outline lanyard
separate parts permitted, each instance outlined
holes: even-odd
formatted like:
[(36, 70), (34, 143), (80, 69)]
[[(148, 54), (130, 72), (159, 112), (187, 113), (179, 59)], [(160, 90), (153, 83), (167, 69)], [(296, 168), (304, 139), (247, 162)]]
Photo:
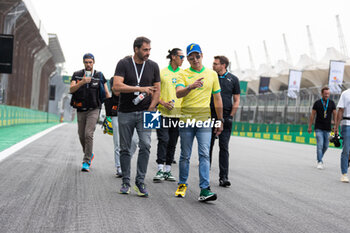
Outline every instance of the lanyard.
[(225, 78), (228, 73), (228, 70), (223, 76), (219, 76), (219, 78)]
[(327, 99), (327, 102), (325, 107), (324, 104), (322, 97), (321, 99), (322, 105), (324, 109), (325, 113), (326, 112), (328, 107), (329, 99)]
[(139, 76), (136, 65), (134, 60), (132, 56), (133, 66), (134, 64), (134, 66), (137, 79), (137, 86), (141, 85), (140, 84), (140, 81), (144, 70), (145, 64), (145, 60), (143, 63), (142, 68)]

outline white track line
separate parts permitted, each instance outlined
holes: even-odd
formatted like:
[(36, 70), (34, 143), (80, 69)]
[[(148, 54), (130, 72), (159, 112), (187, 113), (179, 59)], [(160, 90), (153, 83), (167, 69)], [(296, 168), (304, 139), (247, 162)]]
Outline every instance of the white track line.
[(27, 145), (41, 137), (54, 130), (68, 123), (61, 123), (63, 124), (59, 124), (47, 129), (32, 136), (18, 143), (17, 143), (9, 148), (4, 150), (0, 152), (0, 162), (7, 158), (7, 157), (11, 155), (17, 151), (21, 149)]

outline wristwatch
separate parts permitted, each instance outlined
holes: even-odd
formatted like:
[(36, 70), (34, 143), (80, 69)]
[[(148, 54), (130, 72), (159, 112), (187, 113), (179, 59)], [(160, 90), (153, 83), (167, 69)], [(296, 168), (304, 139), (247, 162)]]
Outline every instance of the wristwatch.
[(226, 121), (222, 118), (217, 120), (221, 121), (223, 123)]

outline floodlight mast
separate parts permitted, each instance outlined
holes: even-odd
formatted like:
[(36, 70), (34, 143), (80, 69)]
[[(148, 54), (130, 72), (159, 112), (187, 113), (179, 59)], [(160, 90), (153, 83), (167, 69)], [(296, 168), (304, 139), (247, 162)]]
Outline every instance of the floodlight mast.
[(347, 59), (348, 57), (348, 53), (346, 44), (344, 35), (342, 29), (341, 23), (340, 22), (339, 15), (336, 15), (336, 19), (337, 25), (338, 33), (340, 48), (341, 53), (346, 56)]
[(248, 50), (249, 58), (252, 71), (253, 70), (255, 70), (255, 66), (252, 55), (251, 51), (249, 46), (248, 45)]
[(312, 59), (316, 61), (317, 59), (317, 58), (314, 45), (311, 34), (310, 27), (308, 24), (306, 27), (307, 28), (307, 32), (309, 44), (310, 56)]
[(287, 42), (285, 34), (283, 32), (282, 36), (283, 36), (284, 45), (285, 49), (286, 57), (287, 62), (291, 65), (293, 65), (293, 63), (290, 52)]
[(271, 67), (272, 66), (271, 61), (271, 59), (268, 52), (266, 44), (266, 43), (265, 39), (263, 42), (265, 53), (266, 60), (266, 64)]

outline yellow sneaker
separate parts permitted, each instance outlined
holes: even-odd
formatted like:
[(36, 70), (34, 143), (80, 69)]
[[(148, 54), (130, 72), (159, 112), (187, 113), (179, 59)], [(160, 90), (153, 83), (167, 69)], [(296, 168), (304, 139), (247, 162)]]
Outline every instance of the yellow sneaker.
[(180, 184), (177, 189), (175, 193), (175, 196), (180, 197), (185, 197), (186, 192), (187, 188), (186, 184)]

